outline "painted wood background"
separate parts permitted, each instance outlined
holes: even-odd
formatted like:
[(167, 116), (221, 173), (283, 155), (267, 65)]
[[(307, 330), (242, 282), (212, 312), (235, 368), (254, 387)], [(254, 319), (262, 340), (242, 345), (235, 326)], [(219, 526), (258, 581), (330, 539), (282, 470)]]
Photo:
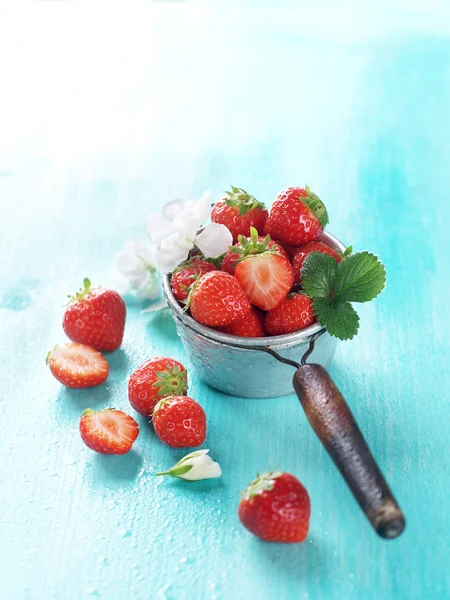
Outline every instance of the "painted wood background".
[[(2, 6), (0, 22), (0, 590), (1, 600), (102, 598), (106, 600), (175, 599), (416, 599), (449, 597), (449, 339), (450, 29), (449, 11), (443, 3), (415, 1), (376, 8), (365, 3), (279, 3), (278, 8), (237, 7), (168, 3), (97, 4), (40, 2)], [(294, 396), (260, 402), (229, 397), (210, 390), (192, 373), (191, 394), (205, 406), (210, 424), (206, 446), (223, 467), (223, 479), (191, 485), (153, 477), (183, 454), (161, 445), (144, 419), (134, 451), (123, 457), (96, 456), (82, 445), (77, 429), (79, 416), (86, 407), (128, 407), (126, 377), (145, 359), (159, 353), (186, 360), (170, 316), (140, 314), (141, 304), (129, 302), (124, 347), (108, 356), (112, 374), (106, 386), (86, 391), (66, 391), (49, 375), (44, 362), (48, 349), (65, 339), (60, 325), (66, 295), (76, 290), (86, 274), (96, 283), (109, 282), (115, 254), (131, 234), (145, 239), (143, 224), (147, 214), (173, 197), (194, 198), (209, 187), (216, 196), (231, 183), (244, 187), (268, 203), (281, 188), (307, 182), (326, 200), (331, 217), (330, 230), (347, 243), (377, 252), (388, 267), (388, 288), (375, 303), (361, 307), (361, 330), (354, 342), (340, 344), (331, 371), (348, 400), (408, 519), (407, 531), (398, 541), (384, 542), (374, 535), (307, 423)], [(313, 510), (309, 541), (297, 546), (268, 545), (253, 538), (237, 522), (238, 491), (270, 461), (297, 475), (309, 489)]]

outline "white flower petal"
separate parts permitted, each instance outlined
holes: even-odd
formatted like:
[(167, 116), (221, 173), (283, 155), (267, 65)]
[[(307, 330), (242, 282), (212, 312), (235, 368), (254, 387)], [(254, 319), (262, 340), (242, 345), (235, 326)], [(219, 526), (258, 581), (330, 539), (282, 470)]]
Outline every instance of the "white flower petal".
[(184, 239), (184, 243), (193, 244), (197, 234), (197, 232), (201, 225), (201, 222), (191, 213), (184, 211), (174, 219), (173, 224), (174, 228), (180, 233), (180, 239)]
[(211, 192), (208, 190), (202, 194), (198, 200), (193, 202), (189, 203), (186, 209), (190, 211), (195, 217), (198, 221), (200, 226), (206, 219), (210, 215), (211, 211)]
[(195, 238), (195, 244), (200, 250), (206, 258), (215, 257), (225, 253), (232, 244), (232, 235), (228, 228), (224, 225), (215, 223), (211, 223), (206, 225), (202, 232)]
[[(222, 473), (220, 465), (209, 456), (206, 454), (210, 451), (206, 449), (193, 452), (185, 456), (176, 464), (168, 470), (157, 474), (160, 475), (169, 475), (191, 481), (214, 478), (220, 477)], [(187, 465), (192, 467), (186, 472), (184, 472)]]
[(149, 237), (153, 243), (160, 247), (163, 240), (174, 232), (174, 228), (171, 221), (162, 216), (158, 214), (152, 214), (147, 218), (146, 225), (146, 230)]
[(165, 204), (161, 212), (162, 216), (166, 219), (172, 222), (177, 215), (185, 208), (185, 201), (181, 199), (175, 199)]
[(123, 248), (116, 256), (116, 265), (118, 270), (124, 275), (130, 277), (142, 277), (142, 274), (145, 274), (149, 268), (154, 268), (154, 263), (155, 261), (153, 252), (148, 245), (143, 244), (136, 240), (132, 239), (127, 241)]
[(161, 248), (157, 252), (157, 260), (158, 268), (161, 273), (168, 273), (172, 271), (188, 258), (189, 250), (193, 248), (193, 243), (189, 246), (183, 238), (181, 238), (179, 233), (176, 232), (162, 240)]

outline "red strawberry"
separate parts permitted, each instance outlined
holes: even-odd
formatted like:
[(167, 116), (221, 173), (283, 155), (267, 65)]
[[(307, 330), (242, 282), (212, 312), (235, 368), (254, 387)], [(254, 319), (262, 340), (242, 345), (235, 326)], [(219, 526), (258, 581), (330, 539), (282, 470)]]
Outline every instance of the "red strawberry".
[(240, 235), (248, 236), (250, 232), (250, 226), (255, 227), (257, 231), (262, 232), (268, 215), (265, 205), (261, 203), (242, 189), (231, 186), (231, 191), (225, 193), (226, 195), (214, 205), (211, 214), (211, 220), (216, 223), (224, 224), (231, 232), (233, 236), (235, 243)]
[(310, 515), (310, 499), (307, 491), (297, 478), (290, 474), (279, 472), (273, 472), (260, 475), (248, 486), (238, 507), (238, 515), (241, 522), (246, 528), (256, 536), (263, 540), (272, 542), (297, 543), (304, 541), (308, 535)]
[(337, 263), (341, 262), (342, 258), (338, 252), (334, 249), (321, 242), (310, 242), (298, 248), (295, 253), (292, 261), (292, 265), (294, 270), (294, 283), (301, 283), (301, 269), (306, 257), (313, 252), (317, 252), (329, 255), (336, 259)]
[(57, 345), (53, 350), (48, 353), (46, 361), (49, 366), (52, 373), (56, 379), (69, 388), (81, 388), (99, 385), (105, 382), (109, 373), (108, 363), (102, 354), (89, 346), (70, 342), (62, 345)]
[(125, 454), (130, 450), (139, 433), (139, 425), (132, 417), (121, 411), (111, 408), (96, 412), (90, 409), (85, 410), (81, 418), (79, 426), (82, 439), (89, 448), (101, 454)]
[(189, 293), (189, 288), (199, 275), (217, 270), (217, 268), (209, 262), (197, 257), (195, 257), (190, 259), (178, 267), (173, 273), (170, 280), (171, 289), (175, 297), (178, 301), (183, 302), (187, 300)]
[(288, 259), (269, 250), (259, 254), (250, 255), (237, 264), (235, 271), (235, 276), (248, 299), (251, 303), (264, 310), (270, 310), (274, 308), (284, 299), (291, 288), (293, 283), (293, 272), (292, 267)]
[(294, 293), (288, 295), (277, 307), (266, 314), (265, 323), (266, 330), (269, 335), (282, 335), (295, 332), (310, 326), (317, 321), (313, 309), (312, 299), (300, 293)]
[(270, 239), (270, 236), (258, 236), (256, 229), (251, 228), (251, 238), (239, 236), (239, 243), (232, 248), (237, 251), (229, 250), (225, 255), (221, 264), (221, 270), (233, 275), (234, 275), (237, 262), (240, 258), (253, 254), (258, 254), (270, 248), (274, 251), (288, 258), (286, 251), (278, 244)]
[(201, 445), (205, 441), (206, 433), (206, 416), (204, 410), (196, 401), (189, 397), (185, 396), (174, 396), (160, 400), (154, 410), (152, 419), (155, 431), (161, 441), (174, 448), (193, 447)]
[(284, 244), (298, 246), (317, 239), (328, 222), (328, 216), (325, 206), (318, 196), (307, 188), (291, 187), (279, 193), (271, 208), (270, 214), (266, 222), (264, 233), (270, 234), (272, 238)]
[(221, 271), (214, 271), (201, 276), (196, 282), (191, 294), (190, 305), (191, 316), (197, 321), (205, 325), (212, 327), (217, 327), (224, 326), (241, 319), (247, 315), (250, 310), (250, 304), (238, 282), (234, 277)]
[(242, 337), (265, 337), (264, 314), (260, 309), (252, 306), (250, 311), (246, 317), (227, 326), (218, 329), (224, 333)]
[(157, 357), (148, 360), (135, 370), (130, 377), (128, 384), (128, 394), (130, 403), (135, 410), (142, 415), (148, 417), (152, 415), (155, 406), (160, 399), (166, 397), (174, 395), (184, 395), (187, 391), (187, 372), (184, 366), (173, 358)]
[(121, 345), (124, 332), (126, 309), (125, 303), (119, 294), (115, 291), (101, 288), (91, 289), (90, 279), (84, 278), (84, 290), (74, 296), (66, 310), (63, 321), (63, 327), (66, 334), (72, 341), (88, 345), (98, 350), (107, 352), (115, 350)]

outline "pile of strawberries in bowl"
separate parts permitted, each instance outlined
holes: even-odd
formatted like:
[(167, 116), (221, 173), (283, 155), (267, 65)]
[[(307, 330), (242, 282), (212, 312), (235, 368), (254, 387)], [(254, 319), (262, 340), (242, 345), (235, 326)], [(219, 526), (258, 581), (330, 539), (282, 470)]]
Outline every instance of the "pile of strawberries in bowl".
[(245, 337), (276, 336), (295, 332), (310, 326), (316, 321), (312, 298), (305, 294), (302, 285), (302, 270), (306, 257), (313, 253), (327, 254), (339, 264), (342, 259), (341, 252), (321, 241), (322, 233), (328, 222), (327, 210), (321, 199), (308, 188), (292, 187), (279, 193), (270, 210), (242, 189), (231, 186), (231, 190), (212, 207), (211, 221), (227, 226), (233, 237), (233, 244), (223, 256), (210, 261), (195, 253), (172, 272), (170, 282), (172, 293), (197, 322), (228, 334)]

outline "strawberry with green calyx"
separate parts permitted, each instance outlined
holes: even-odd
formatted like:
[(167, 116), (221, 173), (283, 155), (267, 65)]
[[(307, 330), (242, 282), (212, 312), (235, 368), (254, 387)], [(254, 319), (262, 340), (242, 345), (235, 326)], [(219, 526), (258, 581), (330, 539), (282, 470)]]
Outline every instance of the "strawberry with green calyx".
[(90, 280), (86, 277), (83, 283), (84, 287), (81, 291), (71, 298), (63, 318), (63, 328), (66, 334), (72, 341), (90, 346), (97, 350), (107, 352), (115, 350), (121, 345), (124, 333), (126, 313), (126, 306), (122, 298), (116, 291), (102, 288), (92, 288)]
[(250, 237), (240, 236), (238, 238), (238, 244), (230, 247), (229, 251), (224, 255), (221, 265), (221, 270), (227, 272), (232, 275), (234, 275), (236, 265), (239, 260), (240, 259), (253, 254), (260, 254), (265, 251), (270, 250), (288, 258), (286, 251), (278, 244), (272, 240), (269, 235), (265, 236), (259, 236), (257, 231), (254, 227), (250, 227)]
[(283, 244), (290, 246), (299, 246), (309, 242), (317, 240), (323, 230), (328, 223), (328, 214), (325, 206), (321, 199), (306, 186), (305, 188), (291, 187), (279, 193), (271, 208), (269, 216), (265, 224), (264, 233), (270, 234), (272, 238)]
[(259, 231), (263, 230), (268, 214), (268, 212), (264, 204), (260, 202), (241, 188), (231, 186), (231, 190), (226, 192), (224, 197), (215, 204), (211, 213), (211, 221), (225, 225), (232, 232), (234, 243), (238, 240), (239, 235), (249, 236), (250, 227), (254, 227)]
[[(235, 276), (243, 290), (250, 303), (264, 310), (270, 310), (276, 307), (286, 296), (292, 287), (294, 278), (292, 266), (286, 256), (279, 254), (273, 247), (264, 249), (260, 252), (256, 251), (240, 257), (237, 262), (235, 269)], [(249, 242), (253, 248), (258, 246), (256, 231), (252, 230), (253, 241)]]
[(308, 255), (305, 260), (301, 272), (302, 284), (305, 292), (313, 301), (313, 309), (320, 324), (324, 326), (330, 334), (342, 340), (351, 339), (357, 334), (359, 326), (359, 317), (351, 302), (368, 302), (378, 296), (385, 287), (386, 277), (386, 271), (384, 266), (375, 255), (367, 251), (344, 256), (340, 264), (331, 256), (315, 252)]
[(172, 273), (170, 281), (172, 292), (177, 300), (182, 303), (186, 302), (188, 298), (191, 286), (198, 277), (199, 276), (205, 273), (217, 270), (218, 268), (202, 257), (194, 256), (177, 267)]
[(258, 476), (255, 480), (251, 482), (245, 491), (238, 507), (238, 517), (242, 524), (253, 534), (264, 541), (288, 543), (299, 543), (304, 541), (308, 534), (311, 508), (308, 492), (296, 477), (288, 473), (277, 471), (272, 471)]
[(130, 403), (135, 410), (142, 415), (147, 417), (151, 416), (155, 407), (159, 400), (165, 397), (176, 395), (184, 395), (187, 391), (187, 372), (184, 366), (179, 362), (171, 358), (165, 357), (155, 357), (146, 361), (131, 374), (128, 384), (128, 395)]
[(291, 293), (274, 309), (267, 313), (265, 319), (265, 328), (268, 334), (272, 336), (289, 334), (306, 328), (310, 326), (316, 322), (316, 317), (313, 310), (313, 301), (306, 295), (299, 293)]
[(292, 261), (292, 265), (294, 272), (294, 283), (301, 283), (301, 269), (306, 257), (313, 252), (319, 252), (333, 257), (338, 263), (342, 261), (342, 256), (338, 251), (322, 242), (318, 241), (314, 242), (310, 242), (296, 249)]

